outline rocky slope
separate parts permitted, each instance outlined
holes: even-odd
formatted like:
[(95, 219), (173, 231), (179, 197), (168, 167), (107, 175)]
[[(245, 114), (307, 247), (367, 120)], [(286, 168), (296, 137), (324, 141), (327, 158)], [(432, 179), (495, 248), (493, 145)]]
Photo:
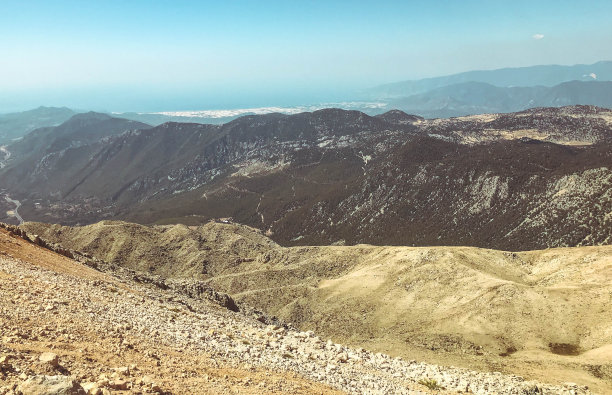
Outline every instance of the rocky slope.
[(0, 350), (0, 394), (59, 392), (68, 394), (149, 393), (335, 393), (396, 393), (469, 391), (473, 393), (587, 393), (586, 388), (578, 385), (552, 386), (526, 381), (520, 377), (440, 367), (350, 348), (320, 338), (311, 332), (300, 332), (285, 326), (263, 324), (264, 316), (254, 317), (230, 311), (195, 295), (164, 286), (144, 273), (138, 274), (104, 264), (97, 270), (22, 239), (39, 240), (15, 230), (18, 236), (0, 229), (0, 306), (3, 334)]
[(84, 227), (67, 227), (26, 222), (23, 229), (70, 248), (83, 251), (105, 261), (169, 278), (199, 279), (218, 291), (227, 292), (235, 299), (291, 322), (301, 330), (313, 330), (335, 341), (403, 357), (484, 370), (518, 374), (528, 378), (554, 382), (575, 381), (604, 393), (612, 388), (612, 364), (611, 309), (612, 247), (581, 247), (516, 253), (465, 247), (377, 247), (369, 245), (317, 247), (280, 247), (255, 229), (239, 225), (212, 222), (198, 228), (181, 225), (148, 227), (140, 225), (108, 221)]
[(243, 117), (222, 126), (170, 123), (146, 130), (136, 130), (47, 153), (44, 160), (14, 159), (0, 173), (0, 181), (6, 193), (21, 202), (20, 213), (24, 219), (66, 224), (89, 223), (109, 218), (145, 223), (185, 223), (191, 225), (206, 223), (209, 219), (229, 217), (265, 232), (282, 245), (332, 244), (465, 245), (514, 250), (609, 243), (611, 235), (611, 139), (612, 111), (595, 107), (579, 106), (556, 109), (543, 108), (512, 114), (500, 114), (431, 121), (394, 111), (373, 118), (356, 111), (330, 109), (294, 115), (273, 114)]
[(487, 114), (447, 119), (428, 120), (421, 123), (424, 131), (428, 134), (450, 141), (471, 145), (506, 140), (534, 140), (565, 145), (589, 145), (605, 142), (609, 143), (612, 136), (611, 130), (612, 124), (612, 110), (591, 106), (571, 106), (559, 108), (537, 108), (509, 114)]

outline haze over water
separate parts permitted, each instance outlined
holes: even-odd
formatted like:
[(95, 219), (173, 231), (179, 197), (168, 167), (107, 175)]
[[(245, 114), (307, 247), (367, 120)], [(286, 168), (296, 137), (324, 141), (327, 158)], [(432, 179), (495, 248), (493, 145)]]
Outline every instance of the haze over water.
[(612, 35), (611, 2), (527, 1), (499, 2), (476, 0), (458, 2), (438, 1), (386, 1), (375, 4), (362, 1), (292, 2), (276, 1), (234, 1), (230, 3), (207, 1), (119, 1), (89, 2), (62, 0), (58, 1), (4, 2), (0, 20), (0, 42), (3, 52), (0, 68), (0, 113), (23, 110), (41, 105), (58, 106), (105, 111), (177, 111), (307, 105), (354, 100), (356, 91), (383, 83), (449, 74), (469, 70), (547, 64), (591, 63), (608, 58)]

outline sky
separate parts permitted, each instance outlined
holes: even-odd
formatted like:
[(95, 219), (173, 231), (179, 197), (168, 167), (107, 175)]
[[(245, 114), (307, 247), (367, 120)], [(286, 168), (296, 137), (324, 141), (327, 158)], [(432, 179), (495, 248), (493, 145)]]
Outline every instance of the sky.
[(114, 111), (162, 111), (278, 105), (292, 105), (349, 99), (358, 90), (385, 83), (443, 75), (470, 70), (548, 64), (585, 64), (612, 59), (612, 1), (518, 0), (341, 1), (337, 0), (234, 1), (78, 0), (0, 0), (0, 112), (31, 108), (40, 105), (65, 105), (75, 108)]

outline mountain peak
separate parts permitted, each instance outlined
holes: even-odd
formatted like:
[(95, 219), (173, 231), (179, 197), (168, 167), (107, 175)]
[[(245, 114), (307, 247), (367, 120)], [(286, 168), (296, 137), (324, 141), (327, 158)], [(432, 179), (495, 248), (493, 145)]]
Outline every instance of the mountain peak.
[(408, 114), (400, 110), (394, 109), (381, 114), (375, 116), (390, 123), (397, 124), (411, 124), (423, 120), (424, 118), (419, 116)]
[(69, 121), (81, 121), (85, 120), (96, 121), (107, 120), (112, 118), (114, 118), (107, 114), (92, 111), (88, 111), (90, 112), (76, 114), (72, 117), (71, 117)]

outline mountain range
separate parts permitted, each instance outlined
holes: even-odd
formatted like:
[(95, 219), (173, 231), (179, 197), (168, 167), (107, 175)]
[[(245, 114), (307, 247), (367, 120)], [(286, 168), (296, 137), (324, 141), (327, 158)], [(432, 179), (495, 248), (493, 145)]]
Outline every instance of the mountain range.
[[(245, 115), (259, 115), (276, 112), (290, 115), (332, 107), (361, 111), (369, 115), (376, 115), (395, 109), (427, 118), (442, 118), (489, 113), (500, 113), (515, 112), (538, 107), (557, 107), (575, 105), (591, 105), (608, 108), (612, 108), (612, 61), (602, 61), (593, 64), (568, 66), (548, 65), (467, 72), (446, 76), (387, 84), (358, 92), (343, 102), (328, 104), (316, 104), (288, 107), (270, 107), (224, 110), (218, 110), (112, 113), (113, 117), (128, 119), (156, 126), (168, 122), (223, 124)], [(40, 127), (57, 126), (79, 111), (63, 108), (41, 107), (30, 111), (0, 115), (0, 147)]]
[[(580, 68), (550, 69), (547, 82), (536, 78), (541, 69), (485, 74), (491, 81), (460, 81), (411, 95), (387, 98), (390, 110), (382, 113), (330, 108), (303, 112), (250, 114), (220, 123), (183, 122), (191, 113), (165, 113), (142, 122), (104, 113), (43, 108), (11, 116), (16, 126), (0, 146), (0, 307), (4, 330), (0, 345), (0, 394), (9, 393), (68, 393), (107, 393), (111, 390), (150, 393), (288, 393), (435, 393), (582, 394), (610, 392), (612, 380), (611, 349), (612, 134), (611, 83), (602, 69), (568, 82)], [(531, 75), (538, 85), (517, 87), (494, 85)]]
[(507, 68), (495, 70), (472, 71), (446, 76), (387, 84), (369, 89), (361, 92), (361, 98), (368, 100), (378, 100), (386, 103), (385, 109), (397, 109), (429, 118), (441, 118), (488, 113), (513, 112), (539, 107), (557, 107), (571, 105), (594, 105), (608, 108), (612, 107), (612, 61), (602, 61), (589, 65), (576, 65), (572, 66), (546, 65), (517, 68)]
[(427, 92), (406, 97), (392, 99), (386, 108), (395, 108), (429, 118), (440, 118), (489, 113), (506, 113), (520, 111), (531, 108), (544, 107), (558, 107), (572, 105), (594, 105), (608, 108), (612, 108), (612, 81), (569, 81), (550, 87), (541, 86), (525, 87), (500, 87), (482, 82), (465, 82), (437, 88)]
[[(517, 113), (430, 120), (395, 111), (372, 117), (360, 112), (331, 109), (293, 115), (273, 114), (243, 117), (223, 125), (168, 123), (155, 127), (92, 113), (79, 116), (56, 128), (36, 132), (40, 138), (27, 137), (7, 148), (15, 153), (0, 172), (0, 184), (14, 198), (21, 201), (20, 213), (26, 219), (77, 225), (112, 218), (147, 223), (173, 223), (200, 224), (215, 218), (227, 218), (261, 229), (282, 245), (332, 244), (465, 245), (514, 250), (608, 243), (611, 237), (612, 177), (609, 166), (612, 156), (610, 147), (612, 111), (590, 106), (577, 106), (560, 108), (542, 108)], [(83, 122), (82, 134), (92, 139), (67, 137), (74, 122)]]
[(540, 86), (551, 87), (568, 81), (612, 81), (612, 61), (601, 61), (596, 63), (588, 65), (581, 64), (569, 66), (557, 65), (541, 65), (525, 67), (470, 71), (446, 76), (398, 82), (382, 85), (363, 91), (364, 97), (391, 99), (419, 94), (447, 86), (470, 82), (480, 82), (499, 87), (519, 87)]

